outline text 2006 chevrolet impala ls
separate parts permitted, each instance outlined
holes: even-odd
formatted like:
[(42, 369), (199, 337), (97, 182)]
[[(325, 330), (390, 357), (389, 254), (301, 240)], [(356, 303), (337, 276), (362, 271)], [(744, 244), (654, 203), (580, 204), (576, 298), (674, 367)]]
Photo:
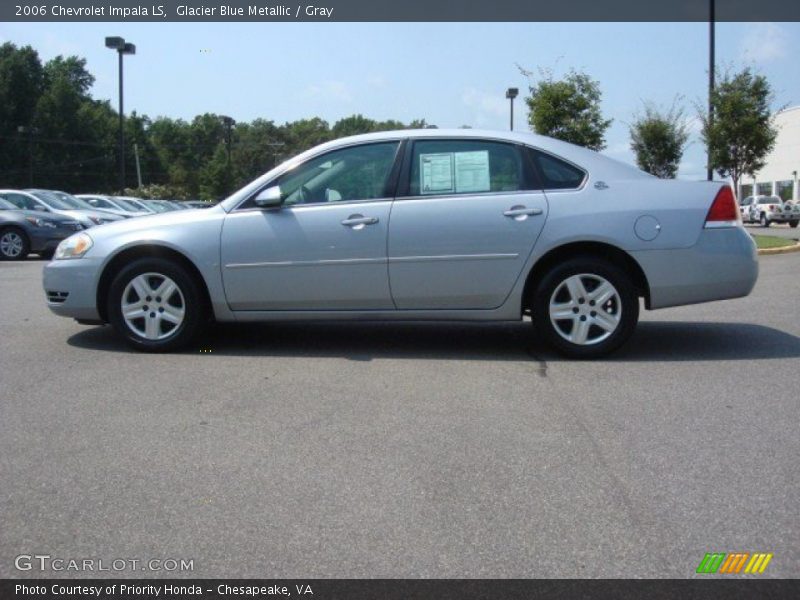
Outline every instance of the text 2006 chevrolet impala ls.
[(615, 350), (630, 337), (638, 321), (640, 296), (649, 309), (745, 296), (754, 288), (758, 270), (755, 245), (743, 228), (730, 186), (719, 183), (663, 181), (586, 149), (528, 133), (427, 130), (386, 132), (340, 139), (311, 149), (268, 172), (211, 209), (183, 211), (117, 222), (71, 236), (59, 245), (54, 258), (44, 269), (44, 288), (51, 311), (84, 322), (109, 322), (133, 347), (149, 351), (171, 350), (189, 342), (211, 317), (221, 321), (344, 319), (510, 321), (531, 314), (535, 330), (566, 356), (595, 357)]

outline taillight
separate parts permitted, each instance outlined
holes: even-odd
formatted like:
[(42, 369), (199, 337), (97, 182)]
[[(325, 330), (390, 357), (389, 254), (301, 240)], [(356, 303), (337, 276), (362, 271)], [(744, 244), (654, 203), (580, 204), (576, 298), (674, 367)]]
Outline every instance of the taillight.
[(731, 186), (725, 185), (718, 192), (710, 208), (706, 218), (705, 228), (736, 226), (740, 221), (741, 215), (737, 207)]

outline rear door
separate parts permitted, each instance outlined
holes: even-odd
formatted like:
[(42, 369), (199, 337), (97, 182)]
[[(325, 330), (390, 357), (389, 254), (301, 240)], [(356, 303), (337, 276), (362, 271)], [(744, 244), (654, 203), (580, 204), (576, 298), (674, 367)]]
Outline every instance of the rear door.
[(485, 139), (451, 138), (447, 139), (418, 139), (413, 142), (401, 176), (400, 192), (392, 207), (388, 243), (389, 275), (392, 297), (398, 309), (491, 309), (499, 306), (505, 301), (520, 273), (545, 223), (548, 205), (528, 158), (516, 144)]

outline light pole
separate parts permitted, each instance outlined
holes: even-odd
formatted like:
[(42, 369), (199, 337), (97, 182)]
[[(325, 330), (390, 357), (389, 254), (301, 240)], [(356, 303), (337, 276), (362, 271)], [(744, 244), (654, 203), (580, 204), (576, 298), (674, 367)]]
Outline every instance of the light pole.
[(514, 117), (513, 106), (514, 100), (518, 95), (519, 91), (518, 88), (508, 88), (505, 97), (510, 100), (510, 130), (513, 131), (514, 127)]
[(105, 37), (105, 47), (118, 51), (119, 87), (119, 179), (120, 193), (124, 195), (125, 185), (125, 162), (124, 139), (123, 77), (123, 57), (126, 53), (132, 55), (136, 53), (136, 48), (134, 44), (128, 43), (121, 37)]
[[(714, 116), (714, 109), (712, 100), (715, 84), (715, 0), (709, 0), (709, 70), (708, 93), (708, 121), (709, 129), (713, 128)], [(707, 147), (707, 180), (712, 182), (713, 176), (713, 171), (711, 163), (711, 149)]]

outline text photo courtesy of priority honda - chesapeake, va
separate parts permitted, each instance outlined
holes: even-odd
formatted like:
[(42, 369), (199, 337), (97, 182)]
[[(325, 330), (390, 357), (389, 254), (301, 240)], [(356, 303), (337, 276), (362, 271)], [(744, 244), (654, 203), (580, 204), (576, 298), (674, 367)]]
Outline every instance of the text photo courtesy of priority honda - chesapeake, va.
[(800, 375), (800, 7), (773, 0), (747, 5), (730, 0), (641, 4), (630, 0), (472, 3), (343, 0), (309, 3), (66, 1), (0, 7), (0, 599), (292, 598), (397, 600), (411, 598), (795, 598), (800, 593), (798, 383)]

